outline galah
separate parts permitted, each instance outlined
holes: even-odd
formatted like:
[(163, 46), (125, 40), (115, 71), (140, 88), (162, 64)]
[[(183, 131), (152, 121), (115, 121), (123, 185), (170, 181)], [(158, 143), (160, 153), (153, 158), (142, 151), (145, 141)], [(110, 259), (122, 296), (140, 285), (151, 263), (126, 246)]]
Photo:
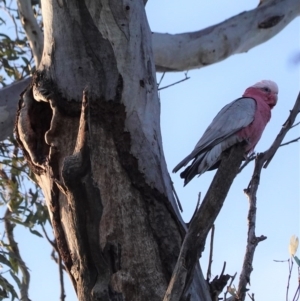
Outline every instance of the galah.
[(192, 159), (193, 161), (180, 175), (184, 180), (184, 186), (194, 177), (202, 174), (208, 170), (216, 169), (219, 165), (222, 153), (235, 144), (245, 141), (245, 154), (251, 153), (258, 142), (266, 125), (269, 121), (271, 117), (271, 109), (277, 104), (278, 87), (275, 82), (268, 80), (263, 80), (246, 89), (242, 97), (226, 105), (216, 116), (206, 130), (192, 152), (177, 165), (173, 170), (174, 173), (188, 164)]

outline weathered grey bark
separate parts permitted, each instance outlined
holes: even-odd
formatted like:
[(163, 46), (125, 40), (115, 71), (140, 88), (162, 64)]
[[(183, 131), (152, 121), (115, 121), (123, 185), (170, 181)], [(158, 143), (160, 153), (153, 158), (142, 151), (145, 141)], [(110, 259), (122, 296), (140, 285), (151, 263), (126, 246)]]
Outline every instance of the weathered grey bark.
[(9, 137), (13, 136), (13, 130), (15, 122), (15, 118), (19, 99), (20, 99), (20, 95), (25, 89), (29, 84), (32, 78), (26, 78), (26, 79), (14, 83), (0, 90), (0, 95), (1, 93), (0, 100), (0, 141), (2, 141)]
[[(191, 221), (186, 235), (170, 282), (166, 293), (163, 300), (166, 301), (181, 301), (185, 291), (188, 288), (193, 277), (196, 264), (200, 257), (204, 249), (207, 235), (214, 223), (222, 207), (226, 197), (234, 179), (238, 172), (242, 161), (244, 157), (244, 145), (240, 144), (232, 147), (228, 153), (224, 153), (220, 166), (200, 206), (195, 213)], [(214, 297), (217, 299), (218, 295)]]
[(21, 23), (24, 29), (35, 61), (35, 65), (38, 66), (40, 62), (43, 50), (43, 34), (41, 29), (38, 24), (33, 12), (32, 7), (32, 0), (17, 0), (18, 10)]
[[(17, 133), (18, 139), (45, 195), (59, 251), (75, 287), (79, 300), (162, 300), (170, 279), (179, 253), (185, 230), (173, 197), (171, 181), (167, 171), (162, 146), (160, 127), (160, 107), (157, 91), (153, 58), (151, 47), (151, 36), (142, 2), (137, 1), (124, 4), (118, 1), (52, 1), (46, 0), (42, 2), (45, 40), (42, 60), (30, 86), (22, 96), (17, 117)], [(191, 288), (192, 300), (211, 300), (199, 269)]]
[[(203, 67), (223, 60), (234, 54), (245, 52), (254, 47), (270, 39), (278, 33), (296, 17), (300, 15), (300, 9), (299, 0), (271, 0), (269, 1), (263, 1), (261, 5), (253, 10), (242, 13), (216, 25), (198, 31), (172, 35), (171, 34), (153, 33), (152, 40), (155, 64), (157, 71), (183, 71)], [(19, 84), (0, 90), (0, 115), (6, 115), (5, 111), (1, 114), (1, 108), (6, 105), (8, 98), (11, 103), (7, 108), (10, 116), (14, 116), (15, 109), (19, 95), (22, 91), (24, 87), (22, 81)], [(6, 139), (8, 135), (12, 134), (12, 126), (13, 122), (10, 117), (0, 125), (0, 140)], [(38, 38), (34, 36), (31, 40), (36, 46), (36, 54), (43, 46)], [(29, 26), (28, 35), (32, 33), (31, 26)]]
[(153, 33), (153, 45), (156, 67), (157, 71), (183, 71), (203, 67), (223, 60), (234, 54), (243, 53), (260, 44), (272, 38), (300, 14), (300, 9), (299, 0), (272, 0), (266, 1), (255, 9), (241, 13), (225, 21), (199, 31), (179, 34), (165, 34)]

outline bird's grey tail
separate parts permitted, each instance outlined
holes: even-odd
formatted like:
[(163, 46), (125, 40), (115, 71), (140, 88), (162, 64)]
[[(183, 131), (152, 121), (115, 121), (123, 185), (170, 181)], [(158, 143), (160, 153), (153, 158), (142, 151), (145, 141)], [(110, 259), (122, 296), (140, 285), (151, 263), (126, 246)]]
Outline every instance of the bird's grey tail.
[(180, 177), (184, 179), (184, 186), (186, 186), (198, 173), (199, 175), (198, 168), (198, 162), (195, 164), (196, 159), (195, 161), (182, 172), (180, 173)]
[(206, 165), (208, 164), (203, 165), (199, 170), (199, 166), (203, 164), (202, 163), (205, 158), (205, 154), (199, 154), (188, 167), (182, 172), (181, 171), (180, 177), (184, 179), (184, 186), (186, 186), (196, 175), (200, 175), (199, 176), (208, 170), (210, 166)]
[(190, 155), (192, 154), (190, 154), (179, 163), (176, 165), (172, 171), (174, 173), (175, 173), (180, 169), (188, 164), (189, 161), (193, 159), (194, 158)]

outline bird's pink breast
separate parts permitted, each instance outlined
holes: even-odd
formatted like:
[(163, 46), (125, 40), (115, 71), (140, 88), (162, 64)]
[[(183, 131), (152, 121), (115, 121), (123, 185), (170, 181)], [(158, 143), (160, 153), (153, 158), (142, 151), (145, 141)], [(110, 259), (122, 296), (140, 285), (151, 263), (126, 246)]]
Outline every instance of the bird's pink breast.
[(237, 132), (237, 134), (240, 138), (245, 139), (247, 140), (249, 144), (246, 148), (246, 152), (252, 151), (255, 149), (254, 148), (260, 139), (266, 125), (269, 121), (271, 117), (271, 110), (268, 104), (266, 103), (263, 95), (251, 95), (251, 93), (245, 93), (244, 96), (249, 97), (251, 97), (255, 99), (257, 105), (255, 113), (253, 122), (251, 124)]

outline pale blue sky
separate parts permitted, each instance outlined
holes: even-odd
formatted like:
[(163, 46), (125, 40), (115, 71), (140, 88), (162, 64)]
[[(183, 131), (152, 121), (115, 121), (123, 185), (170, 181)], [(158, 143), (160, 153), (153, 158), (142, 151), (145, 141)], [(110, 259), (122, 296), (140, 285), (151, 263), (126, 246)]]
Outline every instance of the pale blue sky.
[[(256, 148), (257, 152), (265, 151), (274, 140), (294, 103), (299, 92), (299, 66), (292, 65), (292, 59), (300, 49), (299, 37), (300, 23), (298, 18), (273, 39), (262, 45), (258, 46), (244, 54), (237, 55), (217, 64), (189, 72), (190, 80), (160, 92), (162, 108), (162, 130), (164, 150), (169, 171), (191, 151), (215, 115), (224, 105), (241, 96), (247, 87), (263, 79), (269, 79), (277, 82), (279, 89), (279, 101), (272, 113), (272, 118)], [(286, 263), (275, 263), (272, 259), (287, 259), (290, 235), (299, 235), (300, 224), (299, 219), (299, 144), (295, 143), (280, 149), (266, 170), (262, 173), (257, 202), (258, 203), (256, 236), (264, 235), (269, 238), (258, 245), (254, 260), (254, 270), (251, 276), (251, 292), (255, 293), (256, 300), (266, 300), (281, 301), (285, 299), (288, 270)], [(244, 255), (247, 230), (247, 222), (248, 202), (243, 192), (250, 180), (254, 166), (252, 162), (237, 178), (232, 187), (216, 223), (215, 252), (212, 271), (213, 275), (220, 274), (224, 261), (228, 262), (226, 272), (232, 275), (236, 272), (240, 272)], [(236, 14), (255, 7), (258, 1), (250, 1), (246, 4), (241, 1), (204, 1), (172, 1), (172, 6), (166, 1), (150, 1), (147, 5), (149, 21), (152, 31), (175, 33), (198, 30), (222, 21)], [(199, 190), (204, 195), (215, 172), (208, 172), (199, 178), (195, 178), (185, 188), (178, 174), (171, 174), (176, 189), (184, 208), (183, 216), (187, 222), (193, 213)], [(166, 74), (162, 87), (184, 77), (184, 74)], [(300, 136), (299, 127), (292, 130), (285, 141)], [(295, 292), (298, 279), (295, 272), (292, 278), (291, 293)], [(207, 253), (201, 260), (206, 275)]]
[[(275, 80), (279, 87), (279, 102), (272, 112), (273, 116), (256, 148), (258, 152), (266, 150), (270, 145), (279, 131), (293, 105), (299, 91), (299, 67), (291, 63), (292, 59), (300, 50), (299, 35), (300, 23), (299, 18), (290, 24), (278, 35), (270, 41), (251, 50), (247, 53), (234, 56), (220, 63), (189, 72), (190, 80), (165, 90), (161, 90), (161, 119), (163, 142), (166, 160), (170, 170), (193, 149), (203, 132), (216, 114), (225, 104), (241, 96), (247, 87), (263, 79)], [(274, 259), (287, 259), (289, 238), (294, 234), (299, 235), (300, 224), (299, 219), (299, 144), (295, 143), (280, 149), (267, 169), (263, 170), (258, 195), (257, 227), (256, 232), (257, 236), (264, 235), (269, 238), (259, 244), (255, 253), (254, 268), (251, 277), (251, 292), (255, 293), (256, 300), (283, 301), (285, 297), (288, 269), (286, 264), (273, 262)], [(151, 31), (175, 33), (197, 30), (212, 25), (241, 12), (255, 7), (258, 1), (218, 1), (214, 0), (202, 2), (189, 0), (183, 1), (175, 0), (171, 1), (153, 0), (146, 5)], [(247, 229), (248, 202), (242, 190), (248, 185), (253, 169), (253, 162), (237, 178), (232, 187), (216, 223), (214, 254), (212, 272), (213, 276), (220, 273), (225, 260), (227, 264), (226, 273), (233, 275), (240, 272), (244, 255)], [(19, 229), (17, 233), (22, 254), (31, 271), (31, 282), (30, 297), (33, 301), (38, 300), (51, 301), (59, 299), (57, 266), (50, 260), (50, 247), (46, 241), (34, 237)], [(183, 189), (183, 182), (177, 173), (171, 175), (184, 209), (183, 216), (187, 222), (193, 213), (199, 190), (204, 195), (215, 172), (209, 172), (198, 178), (196, 178)], [(162, 86), (172, 83), (184, 77), (183, 73), (166, 74)], [(67, 301), (77, 299), (66, 275), (65, 280), (67, 288)], [(291, 131), (286, 140), (300, 136), (299, 126)], [(291, 297), (297, 284), (297, 276), (294, 272), (291, 281)], [(207, 249), (201, 261), (205, 275), (207, 263)]]

